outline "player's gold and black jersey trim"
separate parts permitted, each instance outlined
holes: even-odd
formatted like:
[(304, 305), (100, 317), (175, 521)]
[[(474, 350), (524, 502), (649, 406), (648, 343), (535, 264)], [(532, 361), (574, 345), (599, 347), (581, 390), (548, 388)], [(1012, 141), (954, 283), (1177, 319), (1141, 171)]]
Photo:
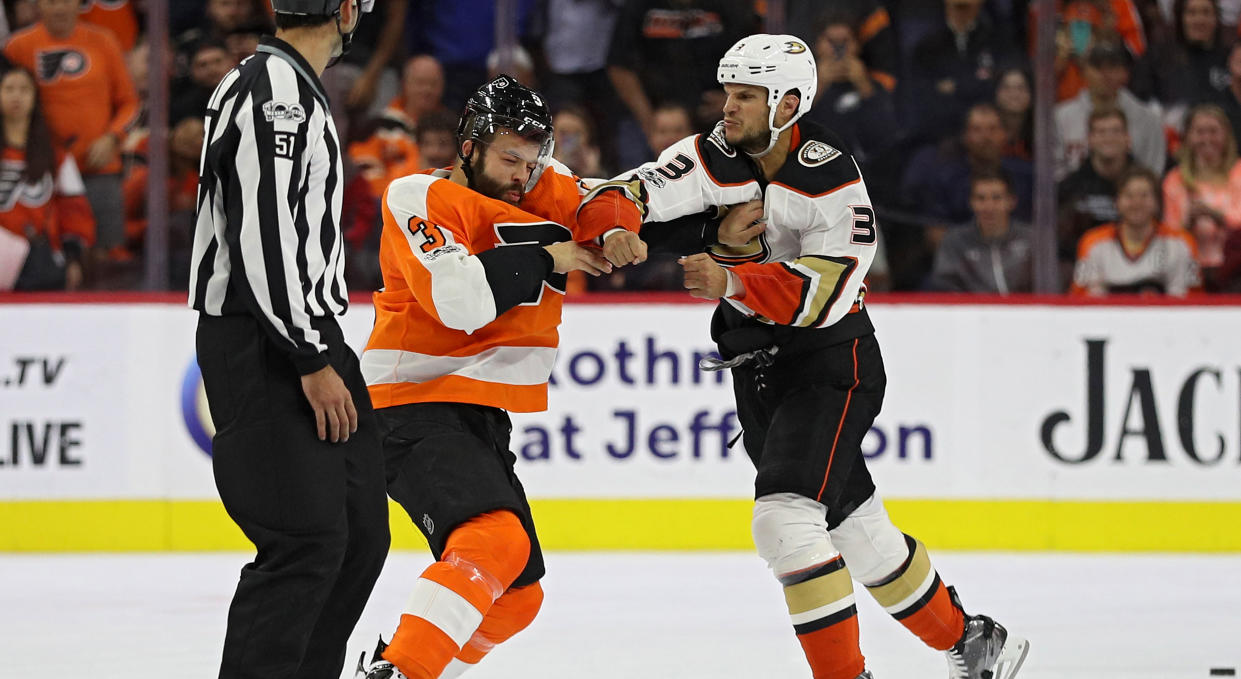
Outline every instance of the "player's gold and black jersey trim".
[(590, 189), (583, 198), (578, 211), (579, 216), (582, 207), (593, 200), (609, 192), (616, 192), (639, 209), (641, 217), (645, 219), (648, 209), (647, 205), (648, 195), (643, 182), (634, 177), (627, 179), (620, 179), (603, 182)]
[(816, 327), (822, 324), (831, 306), (838, 300), (845, 284), (858, 266), (857, 258), (851, 257), (835, 257), (820, 255), (808, 255), (797, 259), (790, 263), (780, 263), (784, 270), (803, 280), (803, 287), (795, 315), (785, 323), (800, 327)]
[(304, 58), (283, 41), (266, 37), (256, 52), (225, 77), (208, 101), (189, 287), (189, 306), (211, 316), (252, 314), (277, 346), (289, 352), (302, 375), (326, 366), (326, 346), (311, 321), (343, 314), (348, 302), (344, 279), (343, 241), (339, 221), (343, 193), (341, 149), (322, 85)]
[(729, 267), (752, 262), (756, 263), (767, 261), (771, 254), (771, 249), (764, 234), (760, 234), (743, 246), (733, 246), (715, 243), (710, 246), (708, 251), (712, 259), (723, 266)]
[(695, 140), (695, 148), (699, 159), (710, 180), (718, 186), (725, 187), (741, 186), (751, 182), (765, 184), (761, 172), (755, 163), (745, 154), (729, 146), (724, 136), (723, 122), (719, 122), (710, 134), (698, 134)]

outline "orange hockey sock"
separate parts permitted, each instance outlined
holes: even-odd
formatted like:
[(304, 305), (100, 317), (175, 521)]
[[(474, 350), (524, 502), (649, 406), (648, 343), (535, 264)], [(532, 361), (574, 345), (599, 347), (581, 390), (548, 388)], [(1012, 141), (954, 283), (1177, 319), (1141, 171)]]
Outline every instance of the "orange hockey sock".
[(938, 650), (948, 650), (959, 640), (964, 630), (964, 613), (952, 597), (932, 566), (925, 546), (910, 536), (905, 536), (911, 555), (897, 572), (881, 583), (868, 587), (872, 595), (891, 615), (928, 645)]
[(814, 679), (855, 679), (866, 667), (860, 650), (857, 613), (849, 573), (842, 559), (838, 556), (828, 561), (799, 571), (778, 576), (783, 586), (790, 616), (800, 643), (811, 667)]
[(544, 595), (538, 582), (528, 586), (510, 589), (495, 602), (474, 634), (456, 657), (466, 663), (476, 664), (497, 645), (504, 642), (527, 627), (534, 619), (541, 607)]
[(473, 637), (495, 602), (525, 567), (530, 548), (529, 540), (519, 520), (512, 512), (498, 511), (478, 516), (455, 529), (449, 538), (442, 559), (427, 568), (417, 582), (399, 626), (383, 656), (411, 679), (435, 679)]

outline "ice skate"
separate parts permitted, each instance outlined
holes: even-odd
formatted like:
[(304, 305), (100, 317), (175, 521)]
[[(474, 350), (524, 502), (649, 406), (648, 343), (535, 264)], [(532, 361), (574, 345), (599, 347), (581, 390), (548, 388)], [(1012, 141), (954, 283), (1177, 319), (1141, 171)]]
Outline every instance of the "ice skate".
[(1026, 640), (1010, 636), (1005, 628), (987, 616), (966, 616), (965, 630), (960, 640), (947, 653), (950, 679), (1011, 679), (1015, 677), (1028, 651), (1028, 644)]
[(383, 659), (382, 654), (387, 646), (380, 637), (372, 655), (370, 664), (364, 667), (365, 653), (361, 655), (355, 675), (355, 679), (407, 679), (391, 662)]

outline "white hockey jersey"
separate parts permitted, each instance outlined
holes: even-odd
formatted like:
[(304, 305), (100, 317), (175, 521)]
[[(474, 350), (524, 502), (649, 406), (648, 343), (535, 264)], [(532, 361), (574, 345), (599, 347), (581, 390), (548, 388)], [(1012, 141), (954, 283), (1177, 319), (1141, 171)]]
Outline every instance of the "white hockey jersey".
[(792, 142), (787, 161), (768, 183), (754, 162), (725, 142), (722, 125), (708, 135), (689, 136), (665, 150), (659, 158), (596, 188), (586, 200), (615, 187), (634, 195), (645, 207), (644, 222), (666, 222), (709, 210), (762, 198), (766, 231), (741, 249), (708, 243), (713, 258), (739, 276), (745, 291), (725, 300), (737, 310), (764, 323), (810, 328), (831, 326), (858, 309), (865, 290), (864, 279), (874, 257), (877, 235), (875, 214), (857, 164), (837, 139), (822, 127), (802, 120), (792, 128)]

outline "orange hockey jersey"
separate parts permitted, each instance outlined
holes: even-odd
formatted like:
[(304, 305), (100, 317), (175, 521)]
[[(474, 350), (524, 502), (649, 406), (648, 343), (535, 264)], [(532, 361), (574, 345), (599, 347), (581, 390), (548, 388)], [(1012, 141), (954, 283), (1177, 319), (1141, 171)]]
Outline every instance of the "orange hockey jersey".
[(376, 408), (423, 402), (453, 402), (479, 404), (517, 412), (537, 412), (547, 408), (547, 385), (556, 352), (566, 276), (551, 274), (550, 256), (541, 247), (556, 242), (594, 239), (616, 223), (606, 219), (590, 220), (593, 225), (581, 224), (576, 213), (586, 187), (563, 165), (553, 160), (519, 208), (485, 196), (449, 180), (446, 169), (396, 179), (384, 194), (380, 259), (385, 288), (374, 295), (376, 321), (360, 363)]
[(85, 163), (85, 156), (90, 145), (105, 134), (113, 132), (121, 141), (139, 113), (140, 103), (117, 41), (107, 29), (80, 22), (66, 39), (58, 39), (50, 35), (41, 22), (14, 34), (3, 52), (12, 62), (23, 66), (35, 74), (49, 127), (59, 144), (68, 147), (83, 173), (116, 173), (122, 168), (119, 154), (109, 165), (98, 169), (89, 169)]
[(138, 24), (132, 3), (128, 0), (83, 0), (80, 12), (81, 20), (94, 25), (108, 29), (114, 34), (122, 49), (126, 52), (131, 51), (137, 42), (138, 32)]

